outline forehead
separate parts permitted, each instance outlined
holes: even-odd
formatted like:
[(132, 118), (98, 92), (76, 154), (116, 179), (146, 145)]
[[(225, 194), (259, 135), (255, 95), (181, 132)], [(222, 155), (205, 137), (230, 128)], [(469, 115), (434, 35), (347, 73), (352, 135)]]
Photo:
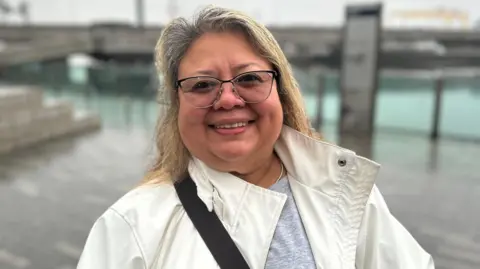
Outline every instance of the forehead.
[(243, 72), (262, 69), (270, 69), (271, 65), (268, 61), (259, 55), (244, 35), (240, 33), (224, 32), (220, 33), (205, 33), (193, 42), (182, 59), (179, 66), (179, 77), (202, 75), (228, 75), (234, 75)]

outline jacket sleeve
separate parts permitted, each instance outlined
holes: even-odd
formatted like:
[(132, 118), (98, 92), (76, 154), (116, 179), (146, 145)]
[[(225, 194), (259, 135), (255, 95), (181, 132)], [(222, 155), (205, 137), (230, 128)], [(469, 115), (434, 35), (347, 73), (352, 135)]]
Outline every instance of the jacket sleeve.
[(390, 212), (382, 196), (375, 185), (368, 202), (360, 230), (356, 258), (356, 269), (382, 269), (386, 268), (393, 269), (434, 269), (434, 263), (432, 258), (416, 241), (413, 237), (397, 220)]
[(88, 237), (83, 251), (76, 269), (145, 269), (146, 265), (140, 248), (135, 236), (134, 232), (128, 222), (118, 213), (112, 209), (108, 209), (95, 223), (92, 228)]

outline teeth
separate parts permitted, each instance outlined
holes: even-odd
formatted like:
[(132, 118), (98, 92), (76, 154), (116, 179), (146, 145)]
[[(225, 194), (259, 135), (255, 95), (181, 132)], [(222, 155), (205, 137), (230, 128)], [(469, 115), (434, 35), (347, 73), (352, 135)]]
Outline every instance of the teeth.
[(215, 128), (220, 129), (220, 128), (224, 129), (233, 128), (242, 127), (247, 125), (247, 122), (241, 122), (237, 123), (229, 124), (219, 125), (215, 125)]

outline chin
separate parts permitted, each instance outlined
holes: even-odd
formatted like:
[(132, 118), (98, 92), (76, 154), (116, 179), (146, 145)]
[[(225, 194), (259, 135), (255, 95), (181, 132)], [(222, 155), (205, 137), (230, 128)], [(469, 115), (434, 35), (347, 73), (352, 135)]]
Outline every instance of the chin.
[[(231, 162), (238, 161), (242, 159), (251, 155), (252, 150), (250, 146), (243, 143), (237, 143), (237, 145), (225, 145), (219, 148), (213, 149), (212, 152), (219, 158), (227, 162)], [(228, 143), (226, 144), (230, 144), (232, 143)]]

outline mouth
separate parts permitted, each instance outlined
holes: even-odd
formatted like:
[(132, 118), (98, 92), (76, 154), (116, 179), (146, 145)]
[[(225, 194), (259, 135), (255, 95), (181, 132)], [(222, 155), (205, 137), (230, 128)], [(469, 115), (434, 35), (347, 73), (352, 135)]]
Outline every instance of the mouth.
[(232, 129), (246, 127), (246, 126), (254, 123), (255, 121), (256, 120), (252, 120), (250, 121), (238, 122), (234, 123), (224, 124), (215, 124), (207, 125), (211, 128), (216, 129)]
[(228, 123), (216, 124), (208, 125), (210, 130), (211, 130), (215, 133), (222, 136), (234, 136), (239, 135), (245, 132), (251, 128), (249, 128), (255, 121), (256, 120), (253, 120), (249, 121), (244, 121)]

